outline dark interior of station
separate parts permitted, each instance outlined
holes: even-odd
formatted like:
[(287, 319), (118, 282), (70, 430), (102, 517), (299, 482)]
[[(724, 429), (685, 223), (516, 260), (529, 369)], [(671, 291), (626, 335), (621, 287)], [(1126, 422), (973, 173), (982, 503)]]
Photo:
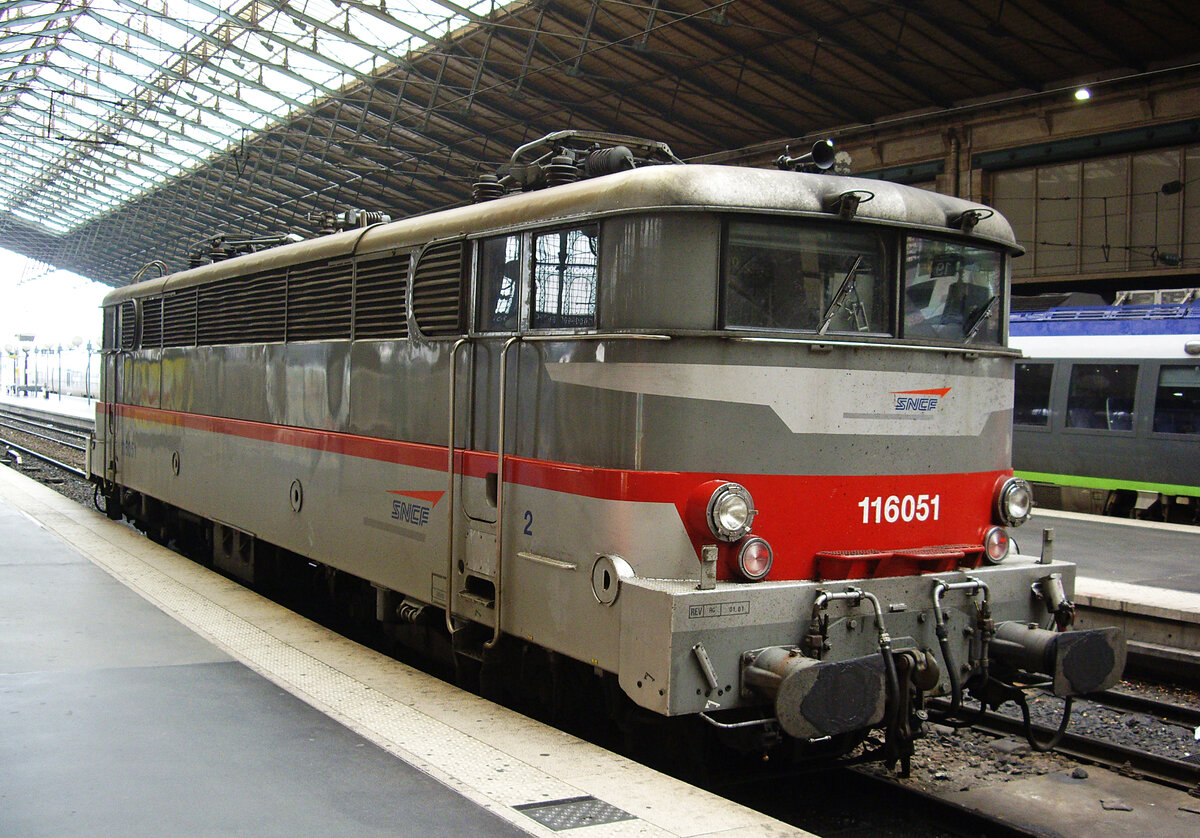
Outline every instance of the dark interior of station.
[(1015, 267), (1016, 293), (1097, 292), (1200, 287), (1200, 16), (1181, 0), (896, 0), (681, 0), (539, 0), (463, 5), (447, 0), (252, 0), (197, 2), (59, 0), (8, 3), (0, 14), (0, 247), (113, 286), (127, 285), (148, 262), (179, 270), (204, 241), (317, 234), (330, 215), (359, 209), (402, 217), (470, 202), (473, 183), (505, 161), (514, 148), (553, 131), (575, 129), (634, 135), (666, 143), (683, 160), (771, 166), (779, 155), (828, 137), (841, 154), (839, 170), (906, 183), (994, 205), (1008, 217), (1027, 252)]

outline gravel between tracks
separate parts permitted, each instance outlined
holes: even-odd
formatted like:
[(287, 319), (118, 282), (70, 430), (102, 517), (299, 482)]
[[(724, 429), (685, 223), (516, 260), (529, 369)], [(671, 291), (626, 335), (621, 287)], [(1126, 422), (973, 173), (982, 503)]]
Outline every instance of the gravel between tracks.
[[(1023, 738), (999, 738), (971, 729), (958, 730), (938, 724), (929, 724), (925, 738), (917, 742), (912, 764), (912, 776), (904, 782), (929, 791), (965, 791), (1058, 771), (1082, 769), (1085, 777), (1087, 768), (1071, 759), (1053, 752), (1045, 753), (1034, 752)], [(1151, 753), (1176, 759), (1200, 762), (1200, 742), (1195, 729), (1142, 714), (1115, 710), (1090, 701), (1076, 700), (1068, 729), (1071, 733), (1097, 738)], [(1182, 688), (1161, 686), (1133, 681), (1122, 681), (1118, 689), (1173, 703), (1200, 706), (1200, 693)], [(1033, 722), (1055, 729), (1061, 720), (1063, 701), (1052, 696), (1031, 695), (1029, 701)], [(1019, 718), (1019, 712), (1010, 703), (1000, 711)], [(882, 768), (867, 768), (874, 773), (883, 773)]]

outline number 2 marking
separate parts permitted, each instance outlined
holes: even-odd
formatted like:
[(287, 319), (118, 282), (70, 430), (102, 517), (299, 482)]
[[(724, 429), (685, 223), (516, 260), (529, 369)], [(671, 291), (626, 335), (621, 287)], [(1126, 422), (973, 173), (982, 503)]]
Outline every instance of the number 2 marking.
[(526, 510), (524, 513), (525, 526), (523, 531), (524, 535), (531, 536), (533, 535), (532, 529), (533, 521), (533, 515), (531, 510)]

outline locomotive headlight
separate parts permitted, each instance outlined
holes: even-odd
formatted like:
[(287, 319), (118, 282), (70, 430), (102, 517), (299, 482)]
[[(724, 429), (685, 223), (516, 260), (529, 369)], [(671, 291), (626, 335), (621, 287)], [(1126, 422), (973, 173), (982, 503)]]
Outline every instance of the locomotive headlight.
[(985, 557), (990, 564), (999, 564), (1008, 556), (1010, 543), (1006, 531), (1001, 527), (993, 527), (987, 531), (984, 541)]
[(752, 497), (744, 487), (735, 483), (725, 483), (718, 487), (712, 495), (708, 505), (708, 522), (713, 535), (719, 539), (730, 542), (739, 540), (749, 532), (755, 513)]
[(746, 540), (739, 550), (737, 561), (739, 571), (748, 581), (759, 581), (766, 577), (770, 570), (773, 562), (773, 553), (769, 544), (763, 538), (754, 537)]
[(1033, 505), (1031, 488), (1025, 480), (1017, 477), (1013, 477), (1004, 482), (997, 494), (996, 507), (998, 522), (1004, 525), (1013, 527), (1020, 526), (1030, 517)]

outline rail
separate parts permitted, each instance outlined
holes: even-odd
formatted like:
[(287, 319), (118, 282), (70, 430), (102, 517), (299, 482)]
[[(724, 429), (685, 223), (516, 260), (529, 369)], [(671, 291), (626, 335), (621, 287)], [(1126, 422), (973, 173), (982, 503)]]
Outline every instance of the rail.
[(9, 449), (15, 450), (80, 477), (86, 479), (88, 475), (84, 471), (50, 457), (46, 455), (3, 438), (0, 438), (0, 446)]
[[(1121, 773), (1134, 775), (1160, 784), (1190, 792), (1200, 788), (1200, 765), (1157, 755), (1100, 739), (1065, 732), (1053, 750), (1074, 759), (1110, 768)], [(998, 735), (1012, 737), (1024, 737), (1024, 726), (1022, 720), (994, 712), (970, 713), (973, 728)], [(1056, 730), (1034, 723), (1032, 727), (1034, 733), (1044, 739), (1055, 734)], [(940, 698), (929, 703), (933, 706), (948, 709), (949, 703)]]

